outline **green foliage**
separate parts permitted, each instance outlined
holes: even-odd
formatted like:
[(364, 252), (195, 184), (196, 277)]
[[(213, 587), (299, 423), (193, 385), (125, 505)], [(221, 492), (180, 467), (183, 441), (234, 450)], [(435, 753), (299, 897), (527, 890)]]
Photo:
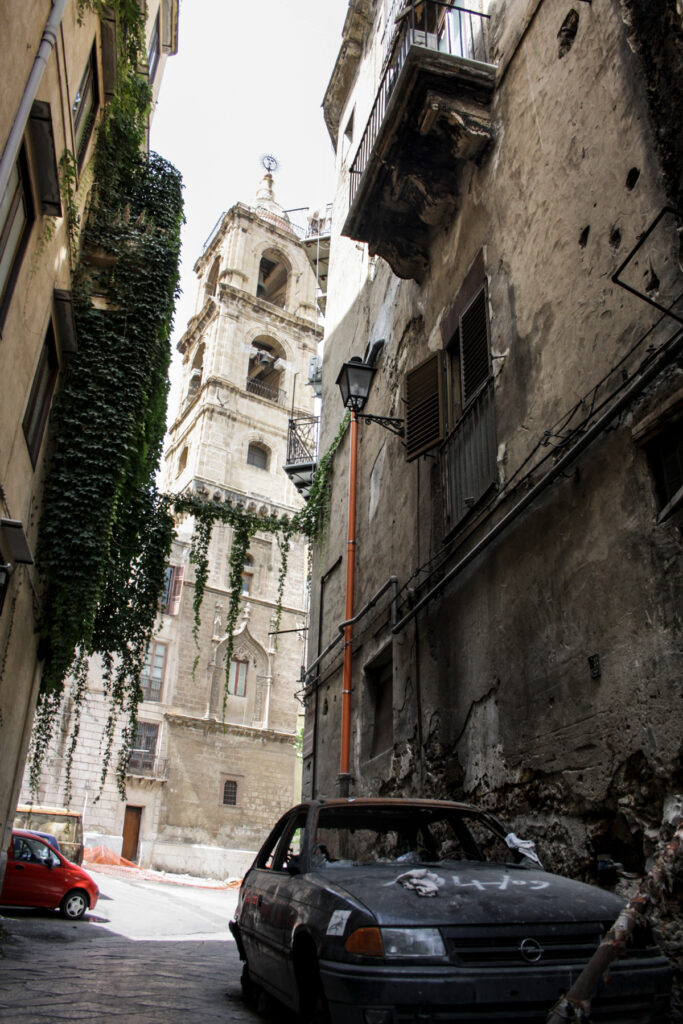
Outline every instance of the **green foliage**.
[[(136, 0), (115, 3), (116, 17), (129, 29), (119, 32), (119, 89), (99, 128), (93, 162), (93, 185), (87, 221), (76, 236), (75, 163), (69, 153), (61, 159), (61, 182), (73, 254), (77, 257), (72, 289), (79, 350), (64, 371), (51, 419), (52, 455), (47, 468), (37, 556), (43, 582), (43, 611), (40, 627), (40, 655), (44, 660), (37, 716), (32, 743), (32, 784), (35, 789), (69, 673), (75, 679), (74, 706), (78, 710), (89, 656), (101, 652), (109, 661), (110, 721), (107, 726), (109, 752), (119, 711), (128, 715), (119, 765), (120, 783), (134, 736), (142, 661), (153, 632), (174, 527), (167, 501), (154, 486), (165, 428), (171, 324), (177, 286), (182, 208), (181, 183), (178, 171), (160, 157), (143, 152), (150, 93), (146, 82), (136, 74), (137, 63), (144, 51), (144, 25)], [(69, 754), (73, 753), (78, 726), (77, 714)]]

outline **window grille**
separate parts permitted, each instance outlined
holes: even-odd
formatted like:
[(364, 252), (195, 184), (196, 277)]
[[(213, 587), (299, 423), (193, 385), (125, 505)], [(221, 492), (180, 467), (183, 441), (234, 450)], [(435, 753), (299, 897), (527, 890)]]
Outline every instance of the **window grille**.
[(223, 791), (223, 805), (236, 806), (237, 802), (237, 792), (238, 788), (236, 780), (229, 779), (224, 782)]

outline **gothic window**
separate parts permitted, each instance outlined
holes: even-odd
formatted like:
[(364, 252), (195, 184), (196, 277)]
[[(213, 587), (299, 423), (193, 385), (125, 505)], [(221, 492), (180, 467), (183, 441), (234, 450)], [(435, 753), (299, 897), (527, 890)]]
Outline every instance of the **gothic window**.
[(246, 697), (246, 692), (248, 668), (249, 661), (233, 658), (230, 665), (230, 673), (228, 687), (228, 694), (233, 696)]
[(238, 785), (237, 781), (233, 779), (225, 779), (223, 786), (223, 791), (222, 804), (228, 806), (237, 806)]
[(269, 250), (264, 253), (260, 262), (256, 294), (259, 298), (281, 308), (285, 308), (288, 273), (288, 269), (280, 254), (273, 250)]
[(140, 678), (140, 683), (144, 699), (148, 701), (160, 701), (166, 665), (167, 644), (152, 640), (146, 652)]
[(263, 470), (268, 470), (269, 458), (270, 452), (266, 446), (254, 442), (249, 444), (247, 455), (247, 464)]
[(32, 465), (35, 467), (40, 450), (49, 412), (58, 372), (58, 365), (53, 327), (50, 321), (40, 356), (23, 422), (23, 430)]
[(35, 215), (30, 184), (25, 150), (22, 145), (19, 158), (10, 172), (9, 180), (5, 193), (0, 199), (0, 328), (6, 315), (11, 295), (21, 263)]
[(95, 46), (90, 54), (72, 106), (72, 114), (76, 152), (79, 168), (82, 166), (89, 141), (93, 130), (99, 98), (97, 78)]
[(179, 457), (178, 462), (178, 466), (177, 475), (179, 476), (185, 469), (187, 465), (188, 457), (188, 448), (186, 445), (182, 450)]

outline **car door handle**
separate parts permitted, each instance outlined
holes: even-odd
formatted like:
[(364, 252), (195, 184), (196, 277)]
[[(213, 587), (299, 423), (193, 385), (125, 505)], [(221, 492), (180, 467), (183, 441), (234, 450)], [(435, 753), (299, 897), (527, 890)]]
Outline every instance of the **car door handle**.
[(22, 865), (15, 865), (15, 870), (19, 871), (23, 871), (24, 870), (24, 866)]

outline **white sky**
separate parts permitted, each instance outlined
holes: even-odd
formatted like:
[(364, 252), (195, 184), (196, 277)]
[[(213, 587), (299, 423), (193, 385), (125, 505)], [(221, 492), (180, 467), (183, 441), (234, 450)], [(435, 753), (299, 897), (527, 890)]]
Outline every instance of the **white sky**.
[[(275, 198), (286, 209), (304, 206), (323, 207), (333, 197), (333, 151), (320, 106), (339, 50), (347, 0), (180, 0), (179, 53), (167, 61), (151, 132), (151, 146), (181, 171), (184, 182), (186, 224), (182, 235), (181, 296), (176, 308), (173, 348), (193, 311), (196, 283), (192, 267), (219, 216), (237, 201), (253, 204), (257, 187), (264, 172), (260, 160), (264, 154), (275, 154), (280, 164), (275, 176)], [(174, 409), (176, 397), (172, 391), (170, 409)]]

